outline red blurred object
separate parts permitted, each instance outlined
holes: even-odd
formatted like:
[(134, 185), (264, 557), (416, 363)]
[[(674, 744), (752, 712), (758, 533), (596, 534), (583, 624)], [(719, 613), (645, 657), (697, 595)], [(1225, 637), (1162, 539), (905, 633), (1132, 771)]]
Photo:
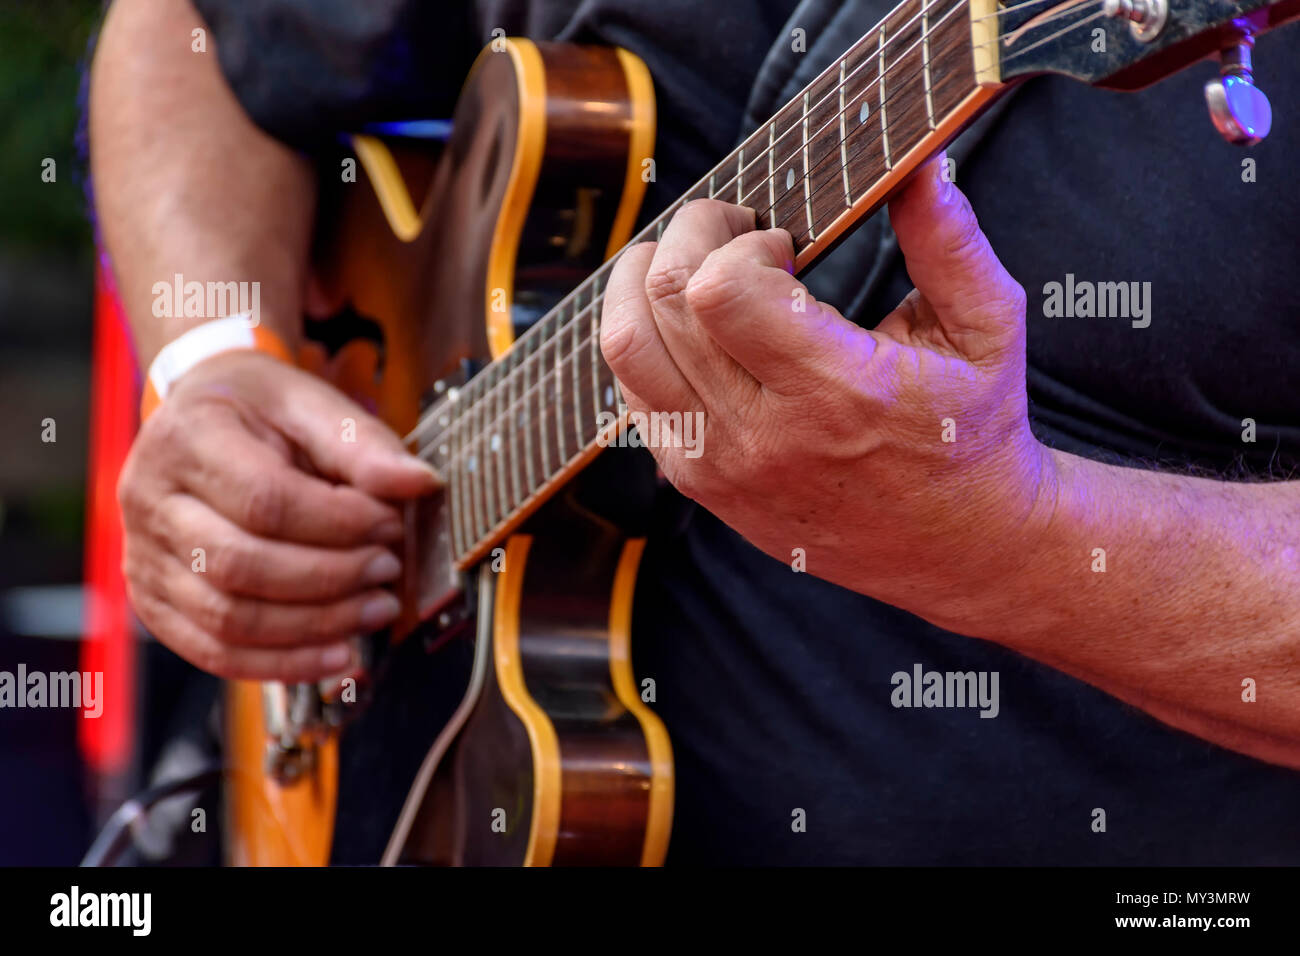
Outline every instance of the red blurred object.
[(81, 670), (104, 673), (104, 708), (100, 719), (79, 721), (79, 743), (87, 766), (102, 780), (122, 777), (130, 768), (132, 757), (136, 663), (135, 628), (121, 571), (122, 531), (116, 496), (117, 481), (138, 425), (138, 386), (137, 365), (125, 318), (115, 292), (107, 261), (101, 254), (96, 269), (84, 568), (85, 602), (85, 632), (81, 650)]

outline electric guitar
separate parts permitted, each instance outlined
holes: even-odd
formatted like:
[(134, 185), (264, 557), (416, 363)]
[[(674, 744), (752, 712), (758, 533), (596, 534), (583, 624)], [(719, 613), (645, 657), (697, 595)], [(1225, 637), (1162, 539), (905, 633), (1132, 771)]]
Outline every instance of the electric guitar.
[[(322, 232), (316, 272), (333, 297), (349, 304), (346, 323), (303, 361), (372, 408), (445, 477), (444, 492), (408, 513), (403, 618), (391, 631), (365, 639), (368, 672), (322, 685), (229, 684), (227, 698), (227, 858), (238, 864), (319, 865), (329, 862), (341, 776), (350, 747), (389, 748), (391, 739), (353, 740), (356, 714), (394, 691), (395, 658), (417, 643), (434, 657), (473, 643), (454, 663), (463, 691), (418, 765), (381, 862), (388, 864), (661, 864), (673, 821), (673, 763), (669, 735), (638, 687), (630, 666), (631, 604), (643, 541), (636, 520), (613, 517), (589, 491), (606, 449), (628, 425), (617, 383), (598, 350), (602, 295), (613, 263), (625, 243), (657, 238), (681, 204), (706, 197), (753, 207), (759, 227), (789, 230), (802, 273), (890, 198), (916, 169), (1015, 84), (1038, 73), (1060, 74), (1101, 87), (1132, 91), (1205, 59), (1219, 60), (1205, 88), (1210, 119), (1228, 140), (1249, 145), (1266, 135), (1272, 115), (1250, 67), (1254, 37), (1300, 16), (1300, 0), (906, 0), (637, 235), (631, 235), (653, 166), (654, 86), (643, 63), (627, 51), (499, 39), (481, 53), (461, 93), (448, 143), (437, 155), (366, 135), (350, 145), (371, 186), (346, 185)], [(436, 709), (416, 692), (408, 707)]]

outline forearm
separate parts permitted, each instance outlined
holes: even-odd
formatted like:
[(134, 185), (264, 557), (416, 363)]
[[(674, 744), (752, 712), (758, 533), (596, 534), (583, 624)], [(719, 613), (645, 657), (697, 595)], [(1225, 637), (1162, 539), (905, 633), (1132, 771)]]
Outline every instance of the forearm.
[(967, 632), (977, 633), (1085, 680), (1171, 724), (1232, 749), (1278, 763), (1300, 768), (1300, 483), (1232, 483), (1107, 466), (1066, 454), (1053, 453), (1040, 514), (1026, 523), (1026, 537), (1017, 569), (1001, 585), (1001, 601), (974, 600)]
[(187, 0), (116, 0), (105, 21), (92, 70), (90, 109), (91, 158), (97, 212), (102, 236), (111, 257), (119, 292), (134, 330), (139, 360), (146, 366), (164, 343), (214, 315), (186, 316), (182, 301), (158, 305), (157, 283), (173, 284), (175, 275), (200, 283), (256, 283), (259, 319), (292, 344), (297, 340), (315, 200), (315, 178), (308, 162), (252, 125), (222, 77), (212, 35), (206, 36), (206, 52), (191, 51), (191, 32), (205, 25)]

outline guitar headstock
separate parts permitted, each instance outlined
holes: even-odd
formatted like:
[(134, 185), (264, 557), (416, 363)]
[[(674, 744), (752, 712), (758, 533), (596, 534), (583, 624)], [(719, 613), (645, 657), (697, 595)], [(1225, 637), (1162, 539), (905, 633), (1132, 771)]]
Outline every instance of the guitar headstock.
[(1229, 141), (1251, 144), (1266, 135), (1271, 115), (1266, 98), (1253, 84), (1251, 50), (1256, 36), (1300, 17), (1300, 0), (1002, 0), (969, 0), (977, 79), (982, 83), (1007, 83), (1042, 73), (1060, 74), (1101, 87), (1128, 90), (1144, 87), (1201, 60), (1216, 56), (1221, 62), (1221, 77), (1207, 82), (1206, 97), (1214, 124)]

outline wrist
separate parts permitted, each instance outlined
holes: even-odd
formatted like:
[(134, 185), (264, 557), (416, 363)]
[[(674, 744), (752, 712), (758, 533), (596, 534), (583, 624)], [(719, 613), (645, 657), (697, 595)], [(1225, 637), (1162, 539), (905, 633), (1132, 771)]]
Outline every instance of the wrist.
[(1014, 451), (982, 481), (982, 517), (967, 522), (960, 535), (966, 543), (949, 582), (933, 611), (922, 615), (945, 630), (1001, 640), (1018, 631), (1039, 631), (1051, 623), (1041, 619), (1050, 613), (1050, 606), (1033, 598), (1044, 575), (1061, 574), (1061, 519), (1071, 509), (1063, 507), (1063, 496), (1075, 494), (1059, 454), (1027, 434), (1025, 440), (1013, 444)]
[(262, 353), (292, 365), (293, 360), (289, 347), (280, 336), (259, 322), (255, 322), (247, 312), (208, 321), (191, 328), (164, 346), (155, 357), (145, 375), (141, 405), (141, 420), (148, 418), (163, 402), (171, 390), (195, 367), (219, 355), (237, 351), (253, 351)]

